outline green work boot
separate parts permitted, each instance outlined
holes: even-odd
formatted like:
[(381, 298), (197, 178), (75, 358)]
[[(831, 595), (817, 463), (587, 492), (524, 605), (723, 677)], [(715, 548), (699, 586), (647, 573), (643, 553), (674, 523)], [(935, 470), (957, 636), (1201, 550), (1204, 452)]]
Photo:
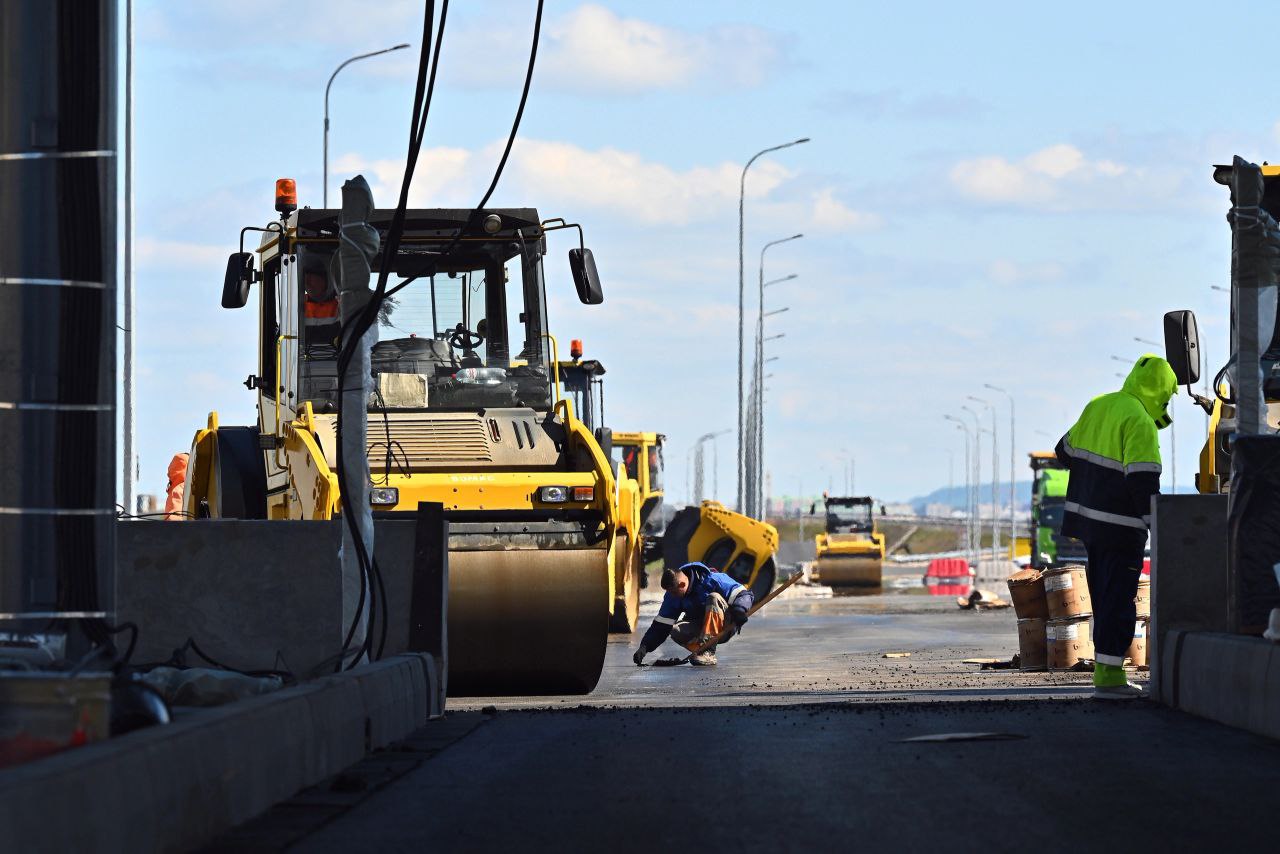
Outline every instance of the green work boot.
[(1094, 690), (1093, 697), (1097, 699), (1120, 700), (1142, 699), (1147, 697), (1147, 692), (1139, 686), (1128, 681), (1127, 676), (1122, 666), (1118, 665), (1112, 665), (1095, 662), (1095, 668), (1093, 678)]

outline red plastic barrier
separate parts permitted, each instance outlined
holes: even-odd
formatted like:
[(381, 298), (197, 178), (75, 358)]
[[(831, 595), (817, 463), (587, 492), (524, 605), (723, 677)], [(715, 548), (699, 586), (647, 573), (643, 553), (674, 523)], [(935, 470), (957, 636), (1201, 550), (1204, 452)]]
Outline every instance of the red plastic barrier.
[(970, 593), (973, 574), (968, 561), (962, 558), (937, 558), (929, 562), (924, 581), (929, 593), (940, 596), (965, 596)]

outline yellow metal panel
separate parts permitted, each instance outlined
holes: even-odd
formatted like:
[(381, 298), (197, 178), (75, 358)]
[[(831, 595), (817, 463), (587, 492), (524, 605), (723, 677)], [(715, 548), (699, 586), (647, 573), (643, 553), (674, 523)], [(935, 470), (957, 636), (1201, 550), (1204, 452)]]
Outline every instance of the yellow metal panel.
[(777, 553), (778, 537), (776, 527), (727, 509), (719, 502), (707, 500), (701, 504), (701, 521), (688, 545), (688, 560), (701, 561), (714, 545), (727, 537), (733, 541), (735, 549), (722, 568), (731, 566), (744, 552), (752, 557), (752, 570), (748, 585), (753, 582), (760, 569)]
[(283, 451), (289, 475), (289, 487), (286, 499), (286, 518), (319, 520), (333, 518), (338, 508), (339, 489), (337, 476), (330, 470), (315, 436), (311, 431), (311, 404), (307, 403), (301, 418), (287, 425)]
[(218, 414), (215, 410), (209, 414), (206, 428), (199, 430), (194, 437), (189, 455), (183, 500), (184, 519), (188, 520), (198, 518), (201, 501), (205, 501), (211, 510), (217, 506), (216, 485), (217, 478), (213, 475), (216, 464), (217, 431), (219, 422)]

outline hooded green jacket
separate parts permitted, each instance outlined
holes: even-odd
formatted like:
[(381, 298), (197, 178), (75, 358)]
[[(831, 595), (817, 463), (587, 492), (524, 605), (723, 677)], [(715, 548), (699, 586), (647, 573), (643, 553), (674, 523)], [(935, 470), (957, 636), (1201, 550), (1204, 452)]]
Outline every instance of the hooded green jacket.
[(1158, 431), (1171, 423), (1167, 405), (1177, 389), (1176, 376), (1165, 359), (1149, 354), (1139, 357), (1120, 390), (1091, 399), (1076, 422), (1059, 443), (1056, 450), (1060, 461), (1070, 469), (1070, 475), (1062, 534), (1086, 540), (1127, 531), (1144, 536), (1148, 528), (1151, 497), (1159, 493), (1159, 480), (1162, 468)]

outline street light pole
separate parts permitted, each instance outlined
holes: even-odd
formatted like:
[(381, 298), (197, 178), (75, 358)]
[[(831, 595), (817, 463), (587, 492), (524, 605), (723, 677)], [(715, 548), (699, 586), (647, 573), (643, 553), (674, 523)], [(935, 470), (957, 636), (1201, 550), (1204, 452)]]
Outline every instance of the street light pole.
[(389, 48), (350, 57), (339, 65), (331, 75), (326, 86), (324, 100), (323, 168), (323, 207), (327, 209), (328, 143), (330, 126), (329, 109), (329, 99), (330, 89), (337, 74), (348, 65), (360, 60), (410, 47), (406, 42)]
[(990, 413), (992, 421), (991, 435), (992, 439), (992, 467), (993, 479), (991, 487), (992, 507), (992, 557), (993, 573), (998, 559), (999, 540), (998, 529), (999, 518), (998, 505), (998, 458), (997, 413), (995, 407), (988, 401), (972, 396), (968, 396), (969, 400), (981, 403)]
[(978, 559), (978, 567), (980, 570), (982, 528), (980, 514), (981, 447), (981, 435), (983, 431), (980, 417), (976, 411), (969, 407), (962, 405), (958, 408), (968, 413), (974, 419), (974, 445), (972, 503), (976, 529), (976, 537), (975, 548)]
[(738, 352), (737, 375), (738, 383), (737, 396), (738, 406), (737, 435), (738, 441), (737, 484), (736, 509), (741, 513), (744, 509), (745, 439), (744, 394), (744, 319), (745, 313), (744, 234), (745, 180), (749, 168), (757, 159), (765, 154), (809, 142), (808, 137), (760, 150), (749, 159), (743, 168), (740, 180), (739, 221), (739, 236)]
[(962, 430), (965, 434), (964, 457), (964, 465), (966, 489), (966, 558), (972, 562), (974, 558), (973, 552), (975, 538), (973, 533), (974, 523), (972, 512), (972, 471), (970, 459), (970, 431), (968, 425), (958, 417), (944, 413), (943, 418), (956, 424), (958, 429)]
[(760, 506), (763, 500), (764, 491), (763, 442), (764, 403), (763, 398), (763, 324), (765, 315), (763, 301), (765, 284), (764, 279), (764, 262), (767, 251), (774, 246), (802, 238), (803, 234), (798, 233), (791, 236), (766, 243), (761, 249), (758, 272), (758, 318), (756, 340), (756, 445), (754, 449), (755, 479), (758, 495), (756, 501), (758, 512), (757, 517), (763, 521), (766, 514), (764, 508)]
[(1015, 431), (1016, 423), (1014, 398), (1008, 391), (990, 384), (984, 384), (984, 387), (1005, 395), (1009, 402), (1010, 422), (1009, 442), (1010, 446), (1009, 515), (1009, 559), (1011, 566), (1016, 558), (1015, 551), (1016, 529), (1015, 502), (1016, 466)]

